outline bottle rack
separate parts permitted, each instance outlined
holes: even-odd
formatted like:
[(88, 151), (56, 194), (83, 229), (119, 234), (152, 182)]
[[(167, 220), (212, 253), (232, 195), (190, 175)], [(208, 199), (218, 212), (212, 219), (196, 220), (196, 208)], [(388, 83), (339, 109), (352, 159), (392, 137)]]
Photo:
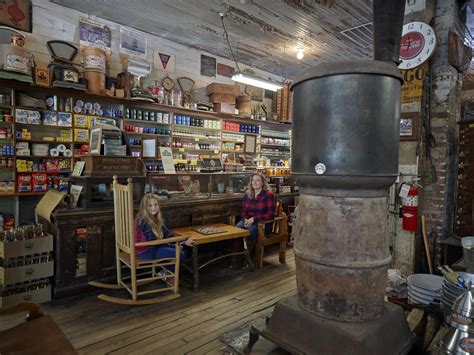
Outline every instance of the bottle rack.
[(19, 227), (11, 231), (2, 232), (0, 236), (0, 307), (12, 305), (22, 301), (30, 301), (38, 303), (47, 302), (51, 300), (51, 288), (50, 279), (54, 274), (54, 263), (52, 258), (53, 244), (53, 236), (48, 234), (44, 234), (40, 225), (27, 228), (23, 227)]

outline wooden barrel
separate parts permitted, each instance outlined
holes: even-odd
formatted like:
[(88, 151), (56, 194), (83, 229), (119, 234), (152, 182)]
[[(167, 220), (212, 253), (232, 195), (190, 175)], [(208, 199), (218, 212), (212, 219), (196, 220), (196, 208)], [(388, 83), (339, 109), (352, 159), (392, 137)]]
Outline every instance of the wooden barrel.
[(89, 70), (88, 70), (83, 72), (83, 76), (85, 80), (86, 78), (88, 82), (88, 92), (98, 94), (103, 94), (103, 90), (105, 90), (105, 73), (99, 71)]
[(246, 115), (250, 115), (251, 113), (251, 101), (250, 96), (244, 95), (240, 95), (242, 96), (238, 96), (236, 100), (237, 104), (237, 107), (239, 111), (239, 114)]
[(84, 70), (90, 70), (99, 71), (105, 73), (106, 71), (106, 56), (105, 51), (99, 48), (86, 47), (82, 50), (83, 58), (83, 66)]

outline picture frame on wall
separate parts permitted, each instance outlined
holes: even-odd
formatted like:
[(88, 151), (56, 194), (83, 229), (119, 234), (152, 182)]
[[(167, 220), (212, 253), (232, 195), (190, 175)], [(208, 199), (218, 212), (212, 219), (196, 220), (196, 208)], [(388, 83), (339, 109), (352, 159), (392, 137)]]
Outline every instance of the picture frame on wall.
[(256, 151), (256, 136), (245, 135), (244, 153), (255, 153)]
[(419, 113), (402, 113), (400, 120), (400, 141), (418, 141), (418, 129)]
[(3, 0), (0, 6), (0, 25), (6, 26), (23, 31), (28, 32), (32, 32), (32, 4), (30, 0)]
[(100, 155), (101, 153), (102, 133), (102, 128), (98, 127), (94, 128), (93, 127), (90, 131), (89, 150), (89, 154), (92, 155)]

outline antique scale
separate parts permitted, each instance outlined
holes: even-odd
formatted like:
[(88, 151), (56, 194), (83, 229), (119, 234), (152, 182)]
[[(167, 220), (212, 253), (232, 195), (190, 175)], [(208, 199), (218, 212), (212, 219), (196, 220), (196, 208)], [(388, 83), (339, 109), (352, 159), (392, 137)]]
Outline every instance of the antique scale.
[(83, 91), (87, 91), (87, 86), (80, 81), (79, 70), (73, 65), (81, 65), (78, 63), (74, 63), (73, 61), (77, 54), (78, 50), (75, 46), (67, 42), (58, 40), (47, 41), (47, 48), (50, 53), (52, 60), (48, 67), (50, 71), (51, 82), (51, 86), (57, 88), (70, 88)]

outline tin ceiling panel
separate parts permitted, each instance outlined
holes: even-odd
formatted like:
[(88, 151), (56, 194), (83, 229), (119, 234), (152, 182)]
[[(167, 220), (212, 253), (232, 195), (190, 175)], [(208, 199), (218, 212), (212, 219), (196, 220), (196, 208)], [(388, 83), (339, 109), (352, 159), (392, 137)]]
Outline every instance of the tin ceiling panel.
[[(368, 45), (366, 37), (362, 46), (348, 36), (346, 31), (360, 27), (371, 32), (372, 10), (372, 0), (347, 1), (343, 0), (162, 0), (158, 1), (98, 0), (52, 0), (52, 2), (152, 34), (217, 55), (231, 59), (231, 53), (224, 39), (219, 12), (226, 13), (224, 20), (237, 61), (291, 79), (300, 71), (319, 62), (345, 59), (368, 58), (372, 55), (370, 32)], [(303, 48), (305, 56), (301, 61), (296, 58), (296, 50)]]

